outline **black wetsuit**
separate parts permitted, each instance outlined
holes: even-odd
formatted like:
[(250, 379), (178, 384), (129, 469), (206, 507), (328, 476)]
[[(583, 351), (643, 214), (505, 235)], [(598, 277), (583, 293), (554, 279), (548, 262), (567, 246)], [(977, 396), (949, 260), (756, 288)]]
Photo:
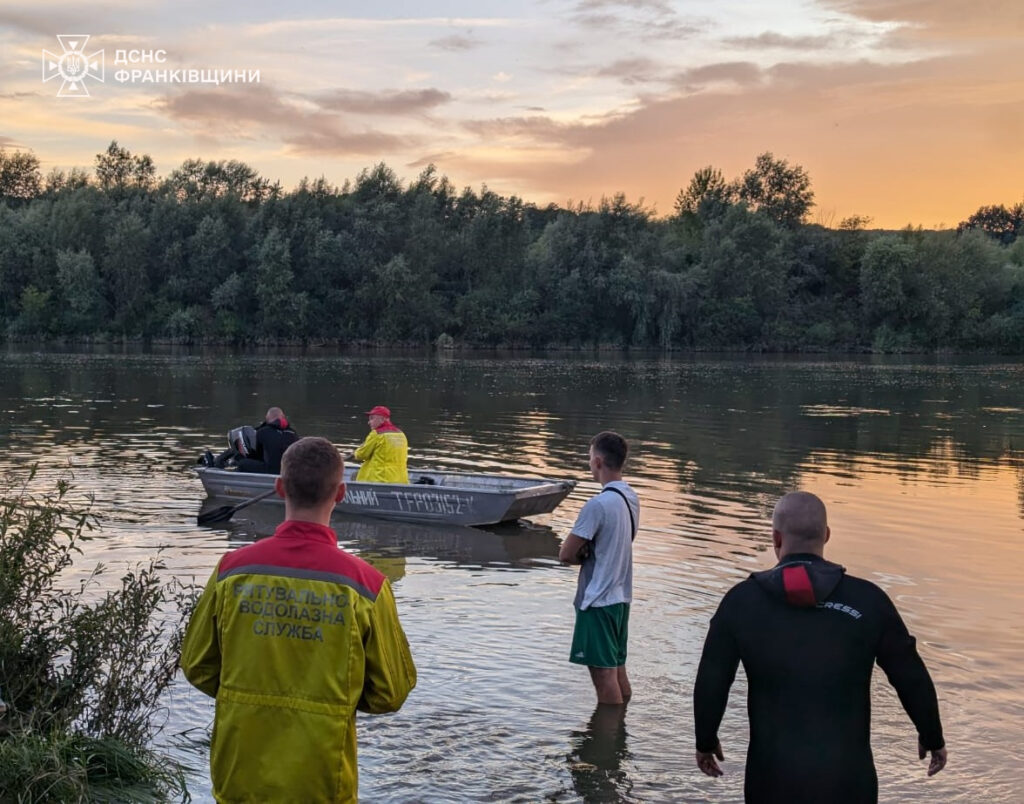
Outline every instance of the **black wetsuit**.
[(846, 575), (844, 568), (811, 554), (790, 555), (774, 569), (754, 574), (727, 592), (711, 622), (693, 691), (697, 750), (712, 752), (738, 663), (742, 661), (748, 682), (749, 748), (746, 761), (745, 796), (746, 802), (857, 804), (877, 802), (877, 779), (870, 746), (870, 681), (875, 659), (886, 674), (918, 731), (921, 742), (928, 751), (945, 747), (934, 686), (911, 637), (889, 597), (873, 583)]
[(249, 457), (240, 457), (236, 459), (238, 470), (243, 472), (280, 474), (281, 460), (286, 449), (299, 438), (296, 432), (289, 426), (288, 422), (275, 419), (271, 422), (264, 422), (256, 428), (256, 453)]

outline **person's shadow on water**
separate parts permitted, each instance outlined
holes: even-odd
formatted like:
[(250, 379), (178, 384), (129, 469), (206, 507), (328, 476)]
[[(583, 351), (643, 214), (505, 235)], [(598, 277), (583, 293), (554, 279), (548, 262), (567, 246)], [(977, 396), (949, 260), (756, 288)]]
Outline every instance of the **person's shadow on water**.
[(575, 791), (586, 802), (617, 802), (628, 800), (632, 787), (632, 781), (625, 770), (620, 767), (623, 761), (629, 758), (625, 721), (626, 705), (597, 704), (585, 731), (572, 732), (572, 750), (567, 757), (568, 766), (571, 774)]

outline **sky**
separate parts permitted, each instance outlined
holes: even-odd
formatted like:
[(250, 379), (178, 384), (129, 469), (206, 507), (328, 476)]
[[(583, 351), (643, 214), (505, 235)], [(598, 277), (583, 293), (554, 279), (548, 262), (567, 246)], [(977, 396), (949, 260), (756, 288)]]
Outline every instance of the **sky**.
[[(867, 216), (875, 227), (952, 227), (983, 205), (1024, 201), (1024, 2), (1020, 0), (596, 0), (423, 0), (419, 2), (124, 0), (106, 3), (0, 0), (0, 148), (33, 150), (47, 171), (90, 166), (113, 138), (134, 153), (149, 153), (163, 175), (190, 158), (241, 160), (290, 189), (305, 175), (338, 184), (383, 161), (407, 182), (432, 163), (458, 187), (482, 187), (539, 204), (595, 203), (620, 192), (664, 217), (696, 170), (709, 165), (737, 178), (765, 151), (808, 170), (817, 199), (809, 220), (832, 227), (848, 216)], [(82, 51), (94, 62), (101, 51), (104, 82), (86, 76), (87, 97), (57, 97), (64, 78), (48, 67), (42, 51), (63, 55), (58, 35), (90, 36)], [(155, 71), (243, 71), (248, 80), (222, 84), (161, 80)], [(116, 64), (117, 50), (165, 51), (165, 63)]]

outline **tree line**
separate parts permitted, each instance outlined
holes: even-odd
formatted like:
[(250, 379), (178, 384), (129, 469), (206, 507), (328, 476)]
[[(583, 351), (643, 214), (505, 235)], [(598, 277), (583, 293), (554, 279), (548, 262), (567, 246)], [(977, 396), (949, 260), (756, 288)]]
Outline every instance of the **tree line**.
[(337, 187), (321, 177), (286, 191), (243, 162), (188, 160), (165, 177), (157, 177), (153, 160), (112, 142), (90, 170), (53, 171), (44, 177), (31, 151), (0, 152), (0, 333), (15, 339), (107, 340), (124, 338), (236, 344), (314, 342), (544, 347), (593, 345), (667, 349), (836, 350), (951, 350), (1024, 351), (1024, 205), (983, 207), (952, 231), (872, 231), (869, 217), (849, 217), (833, 228), (807, 223), (815, 198), (807, 171), (765, 152), (743, 175), (729, 181), (714, 167), (701, 168), (680, 192), (672, 215), (663, 218), (620, 194), (594, 205), (540, 206), (486, 189), (458, 189), (432, 166), (405, 185), (382, 163)]

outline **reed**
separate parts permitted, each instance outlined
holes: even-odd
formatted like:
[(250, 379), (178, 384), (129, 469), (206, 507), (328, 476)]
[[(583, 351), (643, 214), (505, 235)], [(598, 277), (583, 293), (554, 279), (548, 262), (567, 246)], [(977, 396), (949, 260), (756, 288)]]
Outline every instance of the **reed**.
[(184, 626), (197, 597), (196, 587), (161, 577), (162, 563), (157, 559), (127, 569), (116, 584), (106, 583), (104, 566), (98, 563), (83, 581), (69, 585), (65, 576), (81, 553), (81, 546), (99, 527), (90, 502), (76, 502), (70, 497), (71, 479), (61, 478), (54, 489), (38, 495), (30, 492), (37, 474), (33, 468), (21, 481), (9, 476), (0, 485), (0, 696), (7, 709), (0, 719), (0, 801), (33, 802), (101, 800), (161, 801), (188, 797), (180, 764), (147, 748), (156, 732), (161, 696), (176, 672)]

